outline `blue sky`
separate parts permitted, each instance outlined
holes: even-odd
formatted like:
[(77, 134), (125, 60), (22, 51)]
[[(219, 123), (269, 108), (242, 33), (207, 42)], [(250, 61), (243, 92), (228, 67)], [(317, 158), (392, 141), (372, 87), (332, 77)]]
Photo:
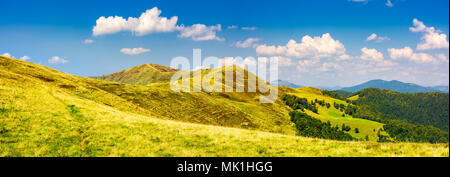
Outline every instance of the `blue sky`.
[[(287, 80), (301, 85), (320, 86), (349, 86), (373, 79), (397, 80), (429, 86), (434, 85), (448, 85), (449, 73), (448, 60), (449, 2), (437, 0), (389, 0), (370, 0), (359, 2), (346, 0), (284, 1), (201, 0), (185, 1), (166, 0), (150, 1), (93, 1), (67, 0), (63, 1), (43, 0), (1, 0), (0, 5), (2, 12), (0, 16), (0, 54), (12, 56), (51, 67), (69, 73), (82, 76), (95, 76), (111, 73), (144, 63), (152, 63), (168, 65), (173, 57), (180, 56), (192, 58), (192, 48), (201, 48), (203, 57), (210, 56), (225, 57), (246, 56), (280, 56), (283, 60), (279, 75), (280, 79)], [(146, 12), (151, 14), (161, 12), (152, 19), (167, 18), (167, 21), (148, 26), (140, 26), (127, 20), (131, 16), (136, 20)], [(117, 27), (99, 24), (99, 19), (104, 15), (106, 25), (120, 18), (126, 21)], [(291, 40), (296, 41), (290, 46), (285, 45)], [(280, 51), (272, 51), (275, 47)], [(97, 33), (92, 32), (97, 27)]]

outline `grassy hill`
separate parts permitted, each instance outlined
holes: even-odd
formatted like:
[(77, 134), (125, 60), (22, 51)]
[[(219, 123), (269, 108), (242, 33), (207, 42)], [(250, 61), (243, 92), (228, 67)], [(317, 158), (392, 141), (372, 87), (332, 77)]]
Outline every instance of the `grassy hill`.
[[(281, 101), (274, 104), (260, 104), (254, 96), (243, 93), (232, 93), (228, 95), (222, 95), (218, 93), (175, 93), (170, 91), (167, 83), (159, 83), (148, 86), (129, 85), (74, 76), (39, 65), (0, 56), (0, 156), (448, 156), (448, 144), (404, 143), (346, 142), (324, 140), (294, 136), (295, 131), (288, 117), (289, 109)], [(292, 89), (280, 87), (281, 92), (293, 91)], [(201, 123), (196, 124), (186, 122)]]
[(137, 66), (131, 68), (114, 73), (107, 75), (96, 77), (91, 77), (96, 79), (116, 82), (129, 84), (142, 85), (147, 85), (152, 83), (161, 82), (165, 82), (169, 81), (172, 75), (179, 70), (168, 67), (160, 65), (154, 64), (145, 64)]
[[(90, 100), (125, 111), (139, 114), (147, 116), (155, 116), (164, 119), (168, 119), (187, 122), (243, 128), (295, 135), (295, 130), (293, 127), (288, 115), (289, 109), (281, 102), (273, 104), (260, 104), (258, 99), (255, 98), (256, 93), (210, 93), (202, 92), (176, 93), (171, 90), (169, 83), (157, 83), (147, 86), (132, 85), (98, 80), (69, 75), (40, 65), (3, 58), (1, 59), (2, 69), (5, 74), (5, 78), (9, 78), (22, 77), (33, 79), (27, 82), (35, 83), (35, 85), (46, 85), (50, 86), (55, 90), (72, 94), (78, 97)], [(5, 81), (5, 85), (11, 83)]]
[[(347, 133), (358, 139), (364, 139), (367, 135), (370, 141), (377, 141), (378, 139), (377, 133), (379, 129), (382, 129), (383, 125), (382, 123), (364, 119), (356, 118), (352, 116), (348, 115), (342, 116), (345, 112), (333, 107), (334, 103), (348, 105), (348, 103), (342, 100), (333, 98), (327, 95), (323, 94), (321, 89), (314, 88), (308, 87), (304, 87), (296, 89), (288, 94), (291, 94), (301, 98), (305, 98), (309, 101), (318, 100), (325, 100), (325, 102), (332, 105), (328, 108), (326, 106), (322, 106), (318, 105), (318, 113), (315, 113), (309, 110), (305, 110), (305, 113), (324, 122), (331, 122), (332, 126), (336, 126), (340, 127), (344, 124), (351, 127), (353, 129)], [(354, 132), (357, 127), (359, 129), (359, 133)], [(385, 135), (388, 135), (384, 132), (381, 132)]]

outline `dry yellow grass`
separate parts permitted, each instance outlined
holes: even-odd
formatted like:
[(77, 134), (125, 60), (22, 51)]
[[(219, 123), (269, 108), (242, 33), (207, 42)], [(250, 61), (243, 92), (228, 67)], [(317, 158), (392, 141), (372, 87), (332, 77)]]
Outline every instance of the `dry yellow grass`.
[[(348, 142), (325, 140), (252, 130), (190, 123), (166, 120), (161, 116), (142, 108), (123, 98), (101, 90), (87, 83), (98, 81), (73, 76), (37, 65), (0, 57), (0, 156), (154, 156), (449, 156), (449, 149), (448, 144), (404, 143)], [(17, 70), (26, 71), (31, 67), (37, 70), (33, 73), (25, 73), (17, 74)], [(36, 71), (53, 74), (42, 75)], [(107, 82), (100, 82), (105, 85), (114, 84)], [(69, 87), (76, 82), (75, 88)]]

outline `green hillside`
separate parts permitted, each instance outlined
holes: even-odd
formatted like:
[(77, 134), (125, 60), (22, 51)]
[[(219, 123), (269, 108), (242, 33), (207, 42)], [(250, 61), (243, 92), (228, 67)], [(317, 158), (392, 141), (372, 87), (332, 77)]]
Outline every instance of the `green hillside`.
[[(216, 93), (175, 93), (170, 90), (167, 83), (160, 83), (142, 86), (90, 79), (71, 75), (36, 64), (0, 56), (0, 156), (448, 156), (448, 144), (406, 143), (346, 142), (294, 136), (296, 131), (288, 115), (290, 108), (280, 101), (273, 104), (260, 104), (254, 95), (243, 93), (231, 93), (227, 95)], [(280, 87), (280, 95), (294, 90)]]
[(398, 141), (427, 142), (449, 142), (449, 137), (448, 129), (449, 121), (449, 93), (430, 92), (426, 93), (403, 93), (387, 90), (382, 90), (373, 88), (369, 88), (358, 92), (352, 98), (352, 103), (356, 105), (355, 116), (384, 123), (383, 127), (389, 134), (393, 138)]
[(288, 112), (288, 108), (281, 102), (273, 104), (260, 104), (258, 99), (255, 99), (256, 93), (212, 93), (200, 92), (176, 93), (171, 90), (169, 83), (161, 83), (144, 86), (117, 83), (79, 77), (70, 75), (42, 66), (26, 62), (2, 59), (2, 67), (9, 75), (22, 76), (28, 76), (37, 81), (36, 85), (44, 84), (54, 87), (58, 90), (76, 95), (76, 96), (98, 102), (124, 111), (136, 113), (148, 116), (156, 116), (161, 118), (196, 123), (207, 124), (251, 129), (295, 135), (295, 130), (292, 123), (289, 119)]
[(380, 112), (383, 116), (392, 119), (402, 120), (409, 123), (428, 126), (429, 125), (439, 128), (445, 131), (449, 131), (449, 94), (447, 93), (432, 92), (424, 93), (402, 93), (393, 91), (370, 88), (357, 92), (359, 99), (355, 100), (354, 102), (364, 108), (365, 110), (375, 112)]
[[(354, 117), (350, 115), (346, 114), (342, 116), (345, 112), (344, 110), (341, 110), (334, 107), (334, 103), (346, 105), (347, 107), (348, 103), (342, 100), (330, 97), (330, 96), (323, 94), (321, 89), (314, 88), (308, 87), (301, 87), (303, 88), (298, 88), (291, 92), (290, 94), (294, 95), (300, 98), (307, 98), (308, 102), (316, 100), (316, 99), (321, 101), (323, 100), (331, 105), (330, 107), (323, 106), (316, 104), (319, 112), (315, 113), (310, 110), (305, 110), (305, 113), (324, 122), (330, 122), (332, 126), (342, 127), (343, 124), (350, 126), (351, 130), (347, 132), (355, 138), (360, 139), (365, 139), (367, 135), (370, 141), (378, 141), (378, 135), (377, 137), (378, 130), (383, 128), (383, 124), (378, 122), (373, 121)], [(354, 132), (357, 127), (360, 133)], [(383, 130), (381, 134), (387, 135)]]

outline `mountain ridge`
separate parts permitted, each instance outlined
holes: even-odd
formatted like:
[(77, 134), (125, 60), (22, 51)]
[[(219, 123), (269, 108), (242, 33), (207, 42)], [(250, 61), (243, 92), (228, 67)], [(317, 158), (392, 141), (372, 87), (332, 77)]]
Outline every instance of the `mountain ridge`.
[(445, 89), (441, 88), (441, 90), (436, 89), (431, 87), (426, 87), (422, 86), (412, 83), (407, 83), (396, 80), (386, 81), (387, 80), (378, 79), (374, 79), (376, 80), (371, 80), (354, 86), (348, 87), (344, 87), (338, 90), (342, 90), (351, 92), (355, 92), (368, 88), (374, 88), (390, 90), (407, 93), (426, 92), (445, 92)]
[(96, 79), (116, 82), (130, 84), (142, 85), (146, 85), (159, 82), (164, 82), (169, 81), (172, 75), (179, 70), (165, 66), (156, 64), (143, 64), (136, 66), (123, 70), (110, 74), (94, 77), (90, 77)]

